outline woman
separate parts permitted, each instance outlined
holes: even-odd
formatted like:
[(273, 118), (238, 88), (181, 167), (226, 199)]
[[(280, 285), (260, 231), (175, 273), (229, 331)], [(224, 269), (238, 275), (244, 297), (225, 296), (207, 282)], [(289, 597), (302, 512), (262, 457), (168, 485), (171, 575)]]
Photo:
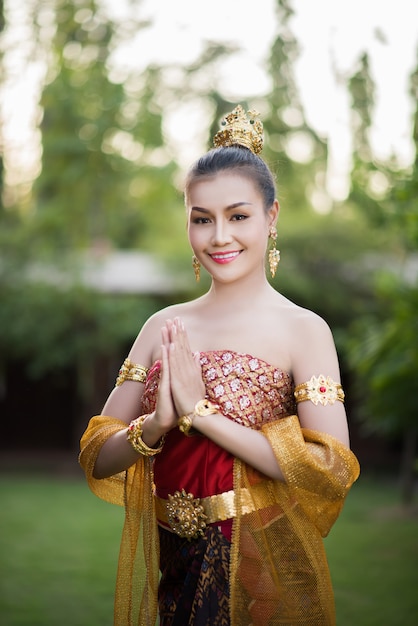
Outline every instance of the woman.
[(202, 265), (212, 277), (210, 289), (203, 297), (159, 311), (144, 325), (120, 371), (117, 382), (100, 415), (92, 419), (82, 438), (80, 460), (93, 491), (102, 498), (125, 505), (126, 515), (119, 562), (115, 607), (115, 625), (154, 625), (158, 613), (162, 626), (335, 625), (333, 594), (322, 540), (340, 513), (346, 494), (359, 473), (358, 463), (350, 449), (337, 356), (331, 332), (323, 319), (293, 304), (270, 286), (263, 265), (269, 236), (274, 242), (268, 256), (273, 275), (280, 257), (275, 245), (279, 208), (272, 175), (259, 155), (262, 145), (262, 124), (239, 106), (225, 120), (223, 129), (214, 137), (215, 148), (198, 160), (187, 176), (185, 193), (189, 240), (194, 253), (193, 264), (197, 279)]

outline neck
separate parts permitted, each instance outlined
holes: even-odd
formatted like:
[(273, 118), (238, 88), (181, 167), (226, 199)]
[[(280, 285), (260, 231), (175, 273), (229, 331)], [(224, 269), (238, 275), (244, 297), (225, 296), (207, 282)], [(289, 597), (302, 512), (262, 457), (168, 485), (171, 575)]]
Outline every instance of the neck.
[(216, 306), (218, 311), (222, 310), (227, 311), (232, 309), (236, 311), (248, 309), (249, 303), (254, 303), (259, 300), (264, 299), (274, 290), (267, 280), (263, 269), (262, 275), (258, 274), (252, 277), (248, 276), (245, 280), (242, 280), (231, 283), (223, 283), (213, 280), (210, 288), (206, 295), (206, 299)]

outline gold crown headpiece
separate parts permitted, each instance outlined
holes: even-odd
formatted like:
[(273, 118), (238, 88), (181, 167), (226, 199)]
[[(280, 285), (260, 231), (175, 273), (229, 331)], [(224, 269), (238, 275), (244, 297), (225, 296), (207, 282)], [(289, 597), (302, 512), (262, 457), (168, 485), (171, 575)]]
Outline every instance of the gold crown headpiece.
[(236, 145), (241, 145), (251, 150), (254, 154), (258, 154), (262, 151), (263, 145), (263, 125), (261, 121), (256, 119), (259, 115), (257, 111), (251, 110), (246, 113), (240, 104), (234, 110), (225, 117), (221, 124), (224, 128), (217, 132), (214, 137), (213, 143), (215, 147), (224, 147)]

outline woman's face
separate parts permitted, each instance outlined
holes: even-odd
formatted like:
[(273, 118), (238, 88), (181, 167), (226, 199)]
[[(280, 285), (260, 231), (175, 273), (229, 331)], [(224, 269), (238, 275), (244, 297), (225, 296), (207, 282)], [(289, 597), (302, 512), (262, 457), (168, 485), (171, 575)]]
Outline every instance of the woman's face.
[(253, 181), (235, 172), (222, 172), (211, 178), (203, 179), (192, 184), (187, 195), (188, 229), (189, 239), (195, 255), (216, 281), (229, 282), (261, 270), (264, 275), (264, 264), (270, 226), (276, 222), (278, 211), (278, 204), (276, 200), (267, 212), (264, 207), (262, 196)]

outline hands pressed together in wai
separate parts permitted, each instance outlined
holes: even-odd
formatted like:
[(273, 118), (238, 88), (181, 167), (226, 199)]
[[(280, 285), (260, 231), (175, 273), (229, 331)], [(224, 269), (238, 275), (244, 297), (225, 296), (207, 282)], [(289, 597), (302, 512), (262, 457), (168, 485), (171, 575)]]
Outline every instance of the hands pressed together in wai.
[(185, 328), (181, 319), (177, 318), (173, 320), (168, 320), (162, 330), (161, 361), (161, 375), (154, 418), (156, 423), (162, 431), (168, 431), (176, 426), (179, 417), (192, 413), (197, 402), (205, 397), (205, 387), (202, 377), (199, 353), (192, 353)]

